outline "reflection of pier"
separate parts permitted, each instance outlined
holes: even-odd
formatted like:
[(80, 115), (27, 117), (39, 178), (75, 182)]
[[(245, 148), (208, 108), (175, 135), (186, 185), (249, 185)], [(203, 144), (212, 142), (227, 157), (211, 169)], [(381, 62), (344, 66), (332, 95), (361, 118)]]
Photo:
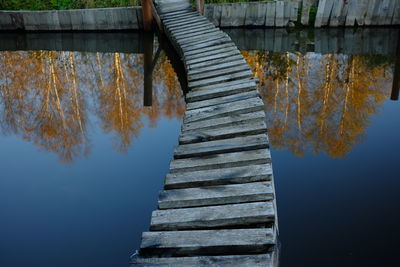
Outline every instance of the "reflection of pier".
[[(143, 233), (139, 256), (132, 259), (132, 265), (137, 266), (271, 266), (277, 264), (277, 225), (274, 187), (268, 137), (266, 133), (264, 106), (256, 88), (256, 82), (251, 71), (240, 52), (227, 34), (218, 29), (206, 19), (193, 10), (190, 3), (185, 0), (161, 0), (155, 2), (164, 26), (163, 30), (179, 54), (184, 64), (190, 90), (186, 95), (187, 108), (178, 145), (174, 152), (174, 159), (170, 165), (170, 172), (166, 177), (164, 189), (160, 194), (158, 208), (153, 213), (149, 232)], [(150, 64), (152, 56), (148, 54), (146, 62)]]
[(332, 28), (327, 29), (317, 29), (298, 31), (288, 31), (285, 29), (225, 29), (240, 50), (260, 50), (278, 52), (299, 51), (303, 53), (308, 52), (313, 52), (323, 54), (332, 54), (336, 53), (347, 54), (363, 54), (386, 55), (394, 55), (396, 51), (397, 36), (400, 30), (396, 28), (360, 28), (356, 29)]

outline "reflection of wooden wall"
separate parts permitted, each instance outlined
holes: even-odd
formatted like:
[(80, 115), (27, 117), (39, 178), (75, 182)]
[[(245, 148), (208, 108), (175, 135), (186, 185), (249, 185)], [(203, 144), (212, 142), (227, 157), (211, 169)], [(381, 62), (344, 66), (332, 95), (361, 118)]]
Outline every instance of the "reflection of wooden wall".
[(332, 26), (334, 27), (339, 26), (353, 26), (357, 25), (362, 26), (400, 25), (400, 0), (320, 0), (318, 6), (318, 10), (316, 18), (315, 27)]
[(312, 31), (289, 32), (284, 29), (225, 29), (240, 50), (260, 50), (278, 52), (296, 51), (307, 52), (314, 52), (324, 54), (336, 53), (351, 54), (367, 54), (390, 55), (395, 55), (396, 51), (397, 37), (399, 33), (399, 29), (375, 28), (362, 28), (355, 30), (353, 29), (334, 28), (330, 29), (316, 29)]
[(284, 27), (291, 21), (297, 21), (299, 1), (296, 0), (285, 1), (258, 2), (240, 3), (212, 4), (205, 6), (205, 16), (217, 26), (224, 27), (258, 26), (275, 27)]
[(142, 33), (124, 32), (104, 32), (100, 33), (92, 32), (51, 32), (32, 33), (10, 32), (5, 33), (1, 33), (0, 51), (36, 50), (74, 51), (91, 52), (110, 52), (133, 53), (143, 53), (143, 48), (141, 40), (142, 38)]

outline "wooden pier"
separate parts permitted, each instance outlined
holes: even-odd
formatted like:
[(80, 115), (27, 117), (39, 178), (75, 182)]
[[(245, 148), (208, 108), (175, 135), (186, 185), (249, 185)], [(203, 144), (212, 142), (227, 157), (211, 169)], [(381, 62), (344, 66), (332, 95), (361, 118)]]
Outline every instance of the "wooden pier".
[(170, 171), (166, 176), (164, 189), (160, 192), (157, 209), (152, 214), (150, 231), (143, 233), (139, 254), (132, 258), (131, 266), (239, 266), (243, 267), (278, 266), (277, 247), (277, 218), (272, 167), (263, 102), (259, 96), (252, 73), (241, 54), (228, 35), (217, 28), (193, 8), (190, 2), (183, 0), (155, 0), (153, 14), (180, 56), (185, 66), (190, 90), (186, 96), (187, 110), (184, 117), (179, 143), (174, 152), (174, 159), (170, 164)]

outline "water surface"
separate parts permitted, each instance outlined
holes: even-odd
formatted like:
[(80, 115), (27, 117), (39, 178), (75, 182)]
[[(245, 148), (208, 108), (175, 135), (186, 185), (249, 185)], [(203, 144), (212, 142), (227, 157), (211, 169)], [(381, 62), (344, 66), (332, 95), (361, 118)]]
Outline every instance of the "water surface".
[[(179, 78), (185, 75), (170, 53), (159, 49), (158, 40), (150, 51), (157, 58), (152, 75), (152, 90), (144, 89), (146, 83), (144, 62), (149, 62), (148, 37), (132, 33), (92, 34), (0, 34), (0, 163), (2, 169), (0, 179), (0, 266), (127, 266), (130, 255), (139, 247), (141, 232), (148, 229), (151, 211), (155, 209), (158, 192), (161, 188), (179, 133), (180, 124), (185, 108)], [(265, 103), (274, 170), (279, 216), (281, 266), (398, 266), (400, 231), (397, 226), (400, 197), (397, 191), (400, 186), (396, 153), (400, 148), (398, 141), (400, 135), (399, 102), (390, 101), (395, 73), (398, 29), (381, 29), (351, 30), (335, 29), (311, 31), (261, 30), (226, 30), (237, 44), (258, 79), (260, 93)]]

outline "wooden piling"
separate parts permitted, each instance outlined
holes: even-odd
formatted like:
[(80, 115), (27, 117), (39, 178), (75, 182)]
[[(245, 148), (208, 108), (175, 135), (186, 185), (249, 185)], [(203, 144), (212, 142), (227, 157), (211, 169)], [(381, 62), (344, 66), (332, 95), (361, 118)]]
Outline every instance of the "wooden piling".
[(152, 29), (152, 25), (153, 17), (152, 13), (151, 2), (153, 0), (141, 0), (142, 9), (143, 21), (143, 25), (144, 31), (151, 31)]
[(144, 50), (144, 106), (152, 106), (152, 75), (153, 69), (152, 65), (153, 57), (153, 48), (154, 34), (149, 32), (148, 32), (144, 34), (144, 46), (143, 44)]

